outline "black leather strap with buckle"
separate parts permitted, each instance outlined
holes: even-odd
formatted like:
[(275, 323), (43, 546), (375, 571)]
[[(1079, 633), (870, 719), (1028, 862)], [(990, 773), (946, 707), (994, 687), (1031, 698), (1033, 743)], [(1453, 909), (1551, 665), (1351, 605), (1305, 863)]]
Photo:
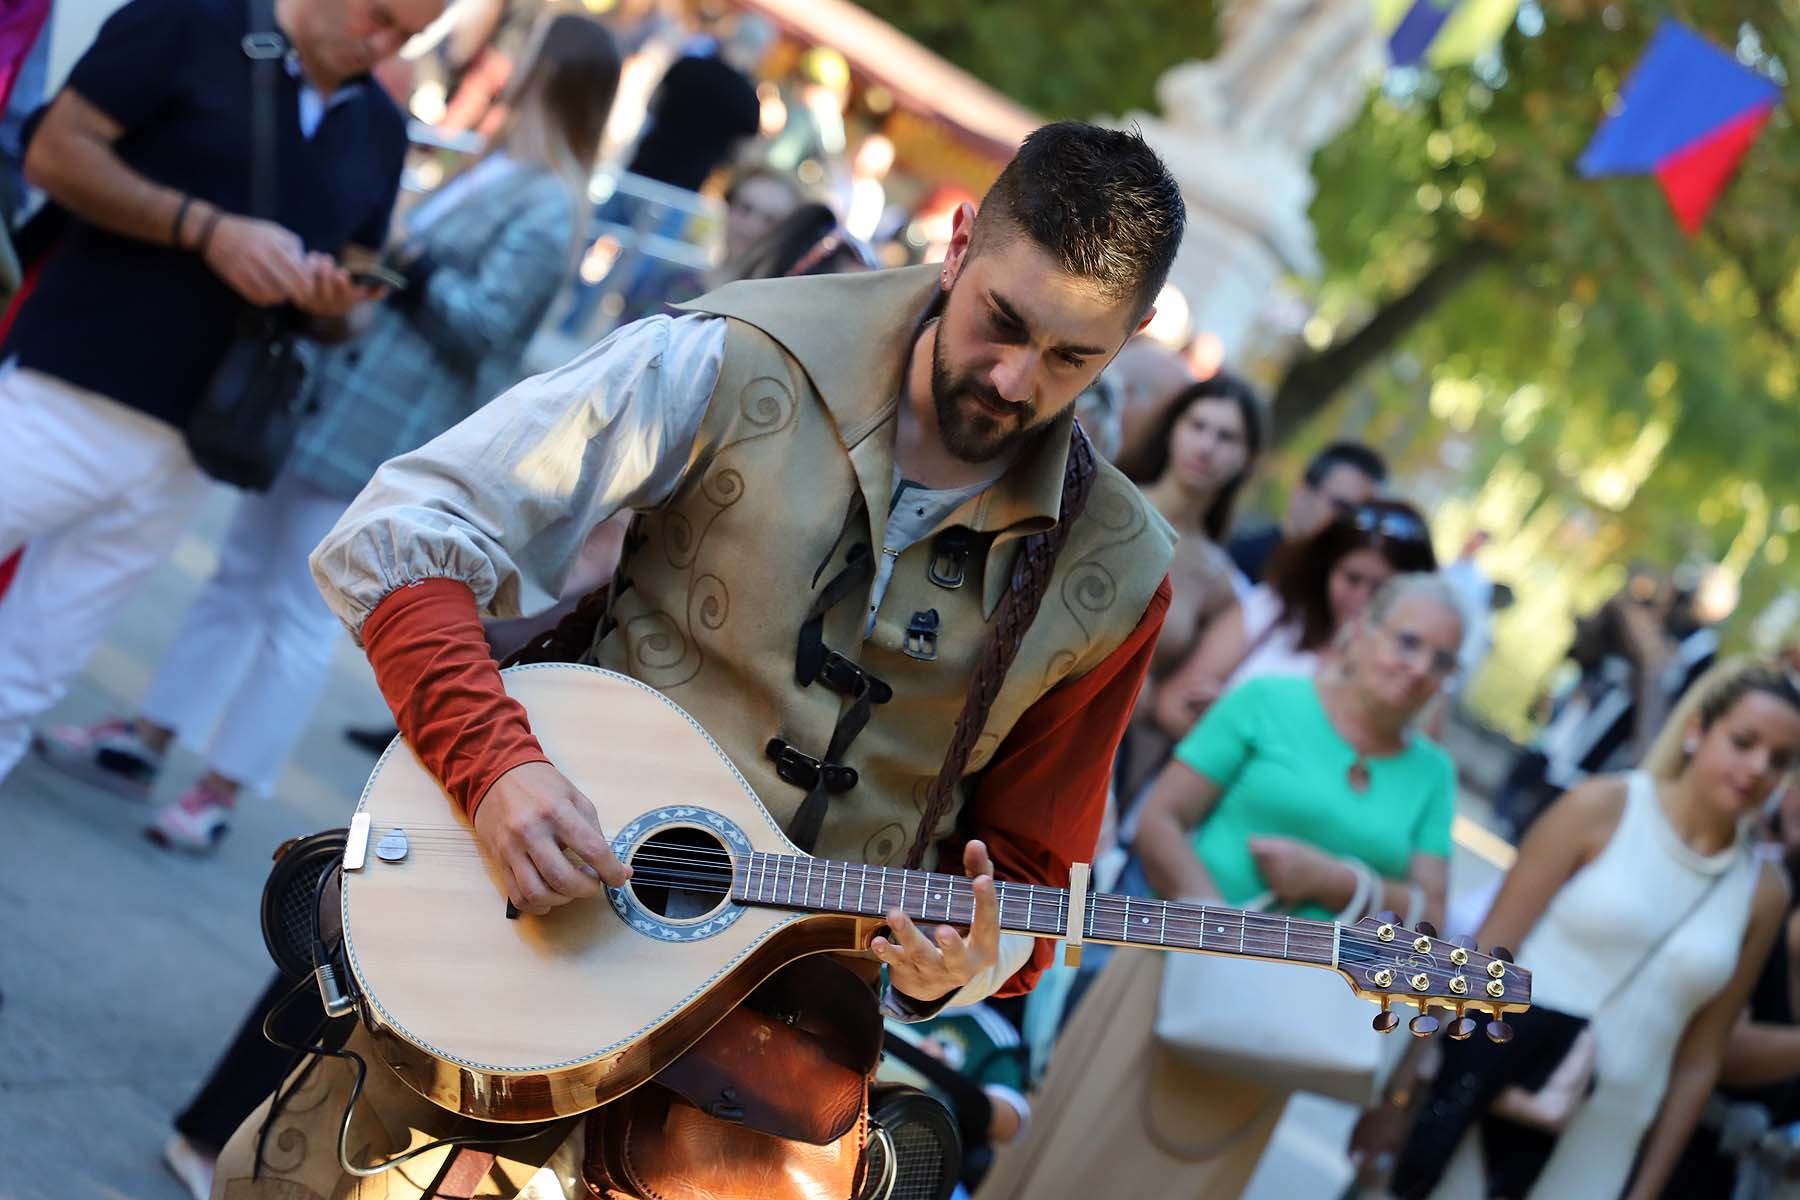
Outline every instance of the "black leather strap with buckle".
[(839, 763), (825, 762), (805, 754), (780, 737), (774, 737), (766, 744), (765, 753), (775, 764), (777, 775), (786, 782), (810, 792), (819, 787), (829, 794), (842, 794), (854, 788), (859, 780), (858, 772), (853, 768)]
[(891, 700), (893, 692), (891, 686), (862, 667), (834, 651), (829, 651), (818, 676), (819, 681), (840, 694), (852, 698), (860, 697), (866, 688), (869, 701), (873, 704), (884, 704)]
[(909, 656), (922, 661), (933, 661), (937, 656), (937, 645), (939, 622), (939, 615), (936, 608), (913, 613), (906, 629), (902, 650)]
[(866, 544), (857, 543), (847, 551), (844, 567), (819, 591), (802, 622), (797, 639), (795, 673), (796, 682), (804, 688), (820, 675), (829, 653), (822, 640), (824, 615), (858, 588), (874, 578), (873, 559)]
[(948, 589), (958, 589), (965, 583), (967, 563), (974, 539), (968, 530), (959, 527), (946, 530), (933, 540), (927, 576), (933, 584)]

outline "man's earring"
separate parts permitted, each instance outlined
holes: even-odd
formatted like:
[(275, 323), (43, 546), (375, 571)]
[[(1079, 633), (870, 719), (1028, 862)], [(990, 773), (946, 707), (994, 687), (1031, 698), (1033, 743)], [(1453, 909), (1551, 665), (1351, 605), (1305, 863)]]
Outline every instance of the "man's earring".
[(1684, 753), (1691, 757), (1696, 754), (1699, 747), (1698, 739), (1690, 735), (1683, 741), (1682, 746)]

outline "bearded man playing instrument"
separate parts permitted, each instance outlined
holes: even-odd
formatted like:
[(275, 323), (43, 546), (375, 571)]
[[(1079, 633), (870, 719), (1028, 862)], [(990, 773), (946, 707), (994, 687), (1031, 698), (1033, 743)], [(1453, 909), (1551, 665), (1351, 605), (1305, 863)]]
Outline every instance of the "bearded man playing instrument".
[[(975, 211), (963, 205), (942, 266), (732, 284), (685, 307), (623, 328), (564, 367), (520, 385), (426, 447), (387, 463), (312, 559), (324, 595), (364, 646), (408, 743), (466, 813), (510, 904), (528, 915), (586, 902), (630, 879), (590, 801), (545, 755), (491, 660), (479, 621), (548, 607), (589, 530), (623, 507), (638, 513), (603, 612), (576, 657), (658, 688), (709, 732), (799, 848), (824, 858), (893, 866), (959, 866), (976, 881), (972, 927), (923, 929), (898, 911), (851, 966), (863, 970), (867, 1003), (905, 1019), (1029, 988), (1050, 960), (1051, 943), (999, 932), (994, 877), (1067, 887), (1071, 864), (1091, 857), (1104, 810), (1110, 767), (1166, 608), (1173, 533), (1126, 479), (1095, 456), (1072, 413), (1074, 399), (1149, 319), (1185, 226), (1179, 187), (1137, 135), (1066, 122), (1033, 133)], [(605, 1172), (592, 1118), (561, 1123), (531, 1145), (496, 1147), (472, 1169), (390, 1171), (382, 1196), (636, 1196), (647, 1187)], [(265, 1133), (308, 1149), (251, 1177), (259, 1111), (219, 1164), (224, 1196), (347, 1195), (333, 1151), (351, 1071), (326, 1062)], [(366, 1096), (398, 1150), (451, 1124), (375, 1067)], [(783, 1200), (764, 1180), (742, 1194)]]

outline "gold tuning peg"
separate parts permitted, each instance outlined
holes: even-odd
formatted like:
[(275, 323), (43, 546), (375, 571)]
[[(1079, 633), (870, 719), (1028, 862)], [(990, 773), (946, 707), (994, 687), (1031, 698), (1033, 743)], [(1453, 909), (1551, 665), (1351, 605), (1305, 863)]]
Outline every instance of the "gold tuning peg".
[(1409, 1021), (1409, 1029), (1413, 1036), (1423, 1038), (1431, 1036), (1440, 1030), (1440, 1022), (1437, 1017), (1423, 1011)]
[(1390, 1010), (1391, 999), (1384, 995), (1380, 1001), (1380, 1010), (1373, 1019), (1372, 1026), (1377, 1033), (1387, 1034), (1393, 1032), (1399, 1022), (1398, 1015)]
[(1504, 1045), (1512, 1040), (1513, 1030), (1509, 1023), (1503, 1020), (1496, 1019), (1489, 1022), (1486, 1027), (1486, 1034), (1490, 1041), (1498, 1045)]
[(1438, 931), (1433, 923), (1421, 920), (1414, 927), (1416, 932), (1428, 938), (1438, 938)]
[(1504, 947), (1494, 947), (1488, 952), (1490, 957), (1506, 963), (1511, 963), (1515, 960), (1511, 951)]
[(1466, 1040), (1473, 1036), (1477, 1028), (1477, 1022), (1466, 1016), (1460, 1016), (1451, 1023), (1448, 1033), (1448, 1036), (1455, 1040), (1461, 1041)]

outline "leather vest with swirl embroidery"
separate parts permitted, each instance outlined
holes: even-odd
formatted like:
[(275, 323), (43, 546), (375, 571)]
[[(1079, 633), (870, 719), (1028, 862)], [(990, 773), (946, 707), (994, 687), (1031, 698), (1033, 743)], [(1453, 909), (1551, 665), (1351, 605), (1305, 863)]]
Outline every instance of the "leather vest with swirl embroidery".
[[(733, 284), (686, 307), (729, 318), (723, 365), (682, 483), (664, 505), (634, 522), (609, 613), (589, 660), (658, 687), (712, 733), (785, 828), (807, 793), (793, 765), (826, 757), (850, 694), (825, 678), (796, 682), (796, 641), (816, 596), (850, 565), (848, 592), (822, 614), (820, 636), (839, 678), (851, 663), (890, 690), (841, 757), (840, 781), (814, 854), (877, 864), (899, 864), (906, 854), (952, 732), (1020, 539), (1055, 522), (1073, 415), (1065, 414), (1023, 451), (998, 482), (957, 509), (929, 536), (899, 555), (871, 632), (864, 638), (872, 586), (852, 558), (880, 554), (891, 492), (895, 416), (914, 331), (937, 285), (937, 269), (931, 268)], [(1169, 566), (1175, 535), (1128, 480), (1102, 463), (1088, 504), (1058, 559), (1050, 586), (970, 758), (965, 791), (1024, 711), (1046, 691), (1099, 665), (1134, 629)], [(770, 755), (773, 738), (791, 751), (785, 766)]]

